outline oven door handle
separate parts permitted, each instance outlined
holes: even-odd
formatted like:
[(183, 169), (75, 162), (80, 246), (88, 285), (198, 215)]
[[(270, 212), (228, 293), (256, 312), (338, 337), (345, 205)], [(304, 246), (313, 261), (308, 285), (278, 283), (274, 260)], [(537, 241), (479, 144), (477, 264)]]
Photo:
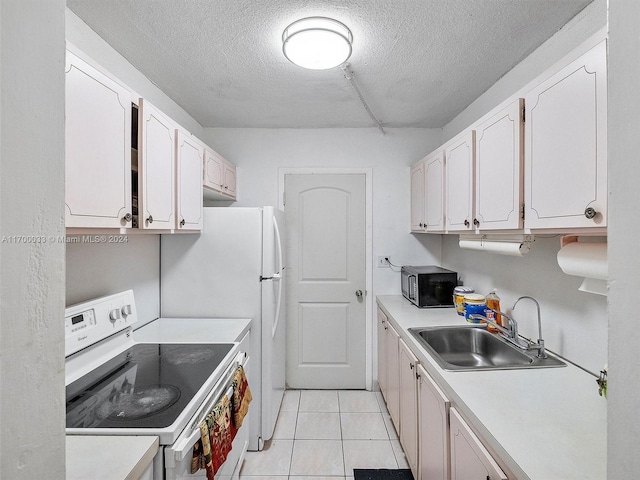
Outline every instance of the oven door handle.
[(165, 461), (169, 467), (175, 466), (175, 463), (183, 460), (187, 455), (192, 453), (192, 448), (196, 442), (200, 439), (200, 432), (199, 425), (202, 420), (209, 412), (219, 398), (231, 388), (231, 382), (237, 366), (246, 364), (247, 356), (245, 352), (240, 352), (234, 359), (229, 368), (222, 377), (224, 381), (218, 384), (226, 388), (221, 389), (217, 386), (213, 388), (211, 393), (203, 403), (202, 405), (209, 405), (207, 411), (200, 415), (196, 420), (189, 424), (176, 440), (173, 445), (165, 449)]

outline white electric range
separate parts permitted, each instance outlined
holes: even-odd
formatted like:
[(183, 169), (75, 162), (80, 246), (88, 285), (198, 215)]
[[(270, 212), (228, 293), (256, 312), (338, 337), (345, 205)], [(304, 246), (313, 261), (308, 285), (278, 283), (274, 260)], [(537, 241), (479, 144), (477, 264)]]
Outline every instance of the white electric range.
[[(156, 480), (169, 480), (205, 478), (204, 470), (192, 475), (190, 471), (192, 448), (200, 437), (198, 425), (223, 394), (230, 394), (230, 385), (237, 366), (246, 364), (248, 341), (216, 343), (214, 331), (206, 335), (198, 334), (198, 327), (208, 319), (159, 319), (135, 332), (133, 328), (137, 321), (133, 291), (124, 292), (68, 307), (65, 313), (66, 355), (65, 369), (67, 408), (67, 435), (150, 435), (160, 437), (160, 449), (154, 460), (152, 478)], [(233, 448), (226, 461), (215, 475), (217, 479), (237, 477), (248, 443), (248, 428), (243, 424), (233, 442)], [(248, 329), (249, 319), (243, 322), (233, 319), (234, 326), (245, 325)]]

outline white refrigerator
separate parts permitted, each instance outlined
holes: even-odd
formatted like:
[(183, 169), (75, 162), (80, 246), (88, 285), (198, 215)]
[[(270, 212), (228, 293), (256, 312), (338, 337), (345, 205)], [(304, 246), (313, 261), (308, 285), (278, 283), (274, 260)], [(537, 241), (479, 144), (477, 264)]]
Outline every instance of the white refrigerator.
[(251, 318), (251, 363), (247, 374), (253, 398), (249, 414), (249, 450), (261, 450), (265, 441), (271, 439), (285, 388), (285, 333), (286, 329), (284, 283), (284, 213), (270, 206), (258, 208), (204, 207), (203, 232), (199, 235), (188, 234), (161, 236), (161, 317), (220, 317)]

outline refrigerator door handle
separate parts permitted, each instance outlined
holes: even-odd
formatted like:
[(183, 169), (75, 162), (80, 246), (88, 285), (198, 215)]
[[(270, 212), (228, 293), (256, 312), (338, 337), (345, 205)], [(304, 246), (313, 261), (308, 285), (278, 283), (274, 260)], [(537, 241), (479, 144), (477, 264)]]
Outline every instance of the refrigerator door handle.
[(276, 338), (275, 337), (280, 319), (280, 315), (283, 285), (280, 281), (284, 272), (283, 261), (283, 255), (281, 239), (279, 230), (277, 222), (274, 216), (274, 230), (277, 246), (278, 255), (279, 259), (279, 263), (277, 273), (274, 273), (273, 280), (278, 281), (278, 297), (275, 316), (272, 331), (272, 338)]

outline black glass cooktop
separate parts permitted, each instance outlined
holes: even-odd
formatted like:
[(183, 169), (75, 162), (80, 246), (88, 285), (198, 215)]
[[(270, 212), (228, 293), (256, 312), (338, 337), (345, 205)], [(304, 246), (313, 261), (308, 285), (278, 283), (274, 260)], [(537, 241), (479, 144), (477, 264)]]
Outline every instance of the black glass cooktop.
[(66, 428), (164, 428), (172, 424), (233, 347), (233, 344), (135, 344), (134, 346), (66, 387)]

